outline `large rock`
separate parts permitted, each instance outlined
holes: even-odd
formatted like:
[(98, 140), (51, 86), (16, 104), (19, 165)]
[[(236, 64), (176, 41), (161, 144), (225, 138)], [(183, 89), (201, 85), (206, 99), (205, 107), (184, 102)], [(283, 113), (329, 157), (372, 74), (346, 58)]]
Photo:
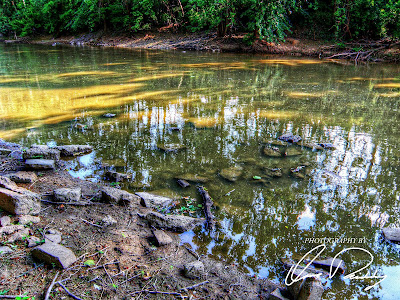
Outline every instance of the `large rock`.
[(220, 172), (220, 176), (229, 181), (233, 182), (237, 181), (240, 176), (241, 176), (243, 172), (243, 168), (239, 166), (233, 166), (233, 167), (222, 169)]
[(61, 188), (54, 190), (54, 200), (58, 202), (79, 202), (81, 198), (81, 188), (79, 187), (75, 188)]
[(184, 275), (188, 278), (193, 279), (202, 278), (205, 272), (204, 264), (200, 261), (194, 261), (184, 265)]
[(61, 245), (55, 243), (47, 242), (44, 244), (34, 248), (31, 253), (35, 258), (48, 264), (53, 264), (60, 268), (67, 268), (77, 260), (75, 254), (69, 249)]
[(279, 149), (275, 147), (265, 147), (263, 150), (264, 155), (268, 156), (269, 157), (282, 157), (282, 155)]
[(169, 230), (177, 232), (184, 232), (192, 229), (196, 226), (204, 223), (205, 219), (201, 218), (195, 218), (179, 215), (164, 215), (160, 213), (152, 211), (140, 216), (144, 217), (149, 223), (155, 227)]
[(123, 190), (122, 190), (115, 188), (103, 186), (101, 190), (101, 198), (103, 202), (110, 203), (115, 203), (121, 205), (135, 206), (139, 204), (141, 200), (139, 196), (130, 193)]
[(9, 178), (14, 182), (19, 183), (31, 183), (37, 180), (37, 176), (34, 172), (20, 171), (15, 173), (9, 174), (6, 176)]
[(1, 208), (13, 214), (22, 215), (35, 215), (39, 214), (41, 205), (40, 199), (39, 195), (23, 188), (18, 187), (16, 184), (9, 179), (5, 177), (0, 176), (0, 208)]
[(61, 156), (67, 156), (65, 157), (71, 156), (75, 156), (84, 154), (89, 153), (93, 150), (93, 147), (88, 145), (64, 145), (62, 146), (57, 146), (56, 149), (57, 149), (61, 152)]
[(175, 177), (176, 179), (180, 179), (185, 180), (190, 182), (201, 183), (205, 183), (209, 181), (209, 178), (205, 177), (206, 176), (201, 176), (197, 174), (186, 173)]
[(298, 135), (294, 135), (291, 133), (287, 133), (278, 137), (279, 140), (291, 143), (297, 143), (301, 141), (303, 139)]
[(27, 149), (23, 152), (23, 159), (49, 159), (57, 161), (60, 159), (60, 151), (56, 149), (50, 148), (47, 146), (41, 146), (37, 147), (34, 147)]
[(40, 170), (54, 170), (55, 168), (55, 162), (54, 160), (46, 159), (27, 159), (25, 162), (26, 167), (27, 169)]
[(157, 208), (155, 209), (169, 207), (173, 202), (174, 200), (170, 198), (157, 195), (145, 192), (137, 192), (136, 195), (140, 197), (141, 201), (141, 204), (146, 207), (153, 208)]
[(400, 228), (383, 228), (382, 230), (384, 237), (388, 240), (396, 243), (400, 243)]

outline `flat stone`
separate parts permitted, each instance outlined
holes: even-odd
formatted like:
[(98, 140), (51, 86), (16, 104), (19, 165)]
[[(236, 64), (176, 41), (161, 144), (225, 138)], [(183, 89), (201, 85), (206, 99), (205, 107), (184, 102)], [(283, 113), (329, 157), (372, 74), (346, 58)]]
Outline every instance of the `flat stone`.
[(55, 168), (55, 160), (45, 159), (27, 159), (25, 162), (25, 164), (28, 169), (41, 170), (54, 170)]
[(120, 173), (115, 171), (106, 171), (105, 176), (108, 180), (115, 182), (122, 182), (130, 178), (131, 178), (131, 176), (127, 174)]
[(392, 242), (399, 243), (400, 243), (400, 228), (383, 228), (382, 231), (385, 238), (386, 239)]
[(242, 174), (243, 172), (243, 168), (239, 166), (233, 166), (233, 167), (222, 169), (220, 172), (220, 176), (229, 181), (233, 182), (237, 181)]
[(184, 273), (185, 277), (192, 279), (202, 278), (205, 272), (204, 264), (200, 261), (194, 261), (184, 265)]
[(9, 243), (14, 243), (14, 242), (27, 240), (30, 235), (30, 231), (29, 228), (22, 228), (22, 229), (17, 231), (10, 236), (7, 241)]
[(33, 236), (32, 236), (27, 239), (27, 248), (28, 246), (30, 248), (35, 247), (43, 243), (43, 239), (42, 241), (40, 238)]
[(177, 179), (182, 179), (190, 182), (201, 183), (207, 183), (209, 180), (210, 179), (204, 176), (201, 176), (197, 174), (186, 173), (175, 177)]
[(54, 200), (57, 202), (79, 202), (81, 199), (81, 188), (79, 187), (75, 188), (61, 188), (54, 190)]
[(289, 300), (289, 299), (283, 296), (280, 289), (278, 288), (276, 289), (270, 294), (268, 299), (271, 300)]
[(37, 180), (37, 176), (34, 172), (24, 171), (20, 171), (12, 174), (8, 174), (7, 177), (11, 179), (13, 182), (20, 183), (31, 183)]
[(292, 147), (288, 147), (285, 152), (285, 156), (289, 156), (287, 157), (293, 156), (297, 156), (302, 154), (302, 151), (299, 149)]
[(9, 235), (20, 230), (24, 229), (24, 226), (22, 225), (9, 225), (0, 228), (0, 237), (3, 234)]
[(166, 152), (177, 152), (177, 151), (186, 149), (186, 146), (182, 144), (176, 143), (170, 143), (168, 144), (158, 144), (157, 147), (162, 150)]
[(290, 171), (292, 176), (299, 179), (304, 179), (305, 177), (304, 170), (305, 172), (305, 167), (303, 166), (299, 166), (295, 168), (291, 168)]
[(196, 226), (204, 223), (205, 219), (201, 218), (194, 218), (185, 216), (177, 215), (164, 215), (160, 213), (152, 211), (140, 216), (145, 218), (151, 224), (155, 227), (162, 229), (170, 230), (176, 232), (183, 232), (188, 231), (192, 229)]
[(84, 154), (92, 152), (93, 148), (92, 146), (86, 145), (65, 145), (61, 146), (57, 146), (56, 149), (57, 149), (61, 152), (61, 156), (67, 157), (70, 156), (75, 156)]
[(33, 216), (29, 215), (22, 215), (18, 217), (19, 224), (24, 225), (32, 223), (35, 224), (40, 222), (41, 221), (40, 217)]
[(105, 227), (112, 226), (117, 224), (117, 220), (115, 220), (112, 216), (108, 215), (103, 218), (102, 217), (101, 223), (102, 221), (102, 226)]
[(282, 155), (279, 149), (275, 147), (265, 147), (263, 150), (264, 155), (268, 156), (269, 157), (282, 157)]
[(12, 249), (6, 246), (0, 246), (0, 258), (3, 255), (10, 253), (14, 252), (13, 251)]
[(187, 181), (182, 179), (178, 179), (177, 182), (179, 185), (180, 186), (183, 188), (186, 188), (190, 186), (190, 183)]
[(173, 241), (171, 237), (166, 233), (162, 230), (154, 230), (153, 233), (156, 239), (158, 246), (162, 246), (170, 244)]
[(61, 245), (49, 242), (34, 248), (31, 252), (35, 258), (48, 264), (53, 264), (60, 268), (67, 268), (77, 260), (75, 254), (69, 249)]
[(137, 192), (136, 195), (140, 197), (141, 201), (141, 204), (146, 207), (153, 208), (157, 208), (155, 209), (169, 207), (173, 202), (174, 200), (170, 198), (157, 195), (145, 192)]
[(293, 143), (297, 143), (301, 141), (303, 139), (298, 135), (294, 135), (291, 133), (287, 133), (278, 137), (278, 139), (286, 142)]
[(265, 174), (269, 177), (273, 178), (277, 178), (282, 177), (283, 173), (282, 175), (282, 169), (280, 168), (264, 168)]
[(38, 194), (34, 193), (22, 188), (18, 188), (18, 189), (14, 191), (3, 188), (0, 188), (0, 208), (1, 208), (13, 214), (20, 215), (35, 215), (39, 214), (41, 206), (40, 198)]
[(315, 143), (312, 142), (308, 142), (302, 141), (296, 144), (299, 146), (303, 146), (302, 147), (310, 149), (314, 151), (321, 150), (325, 149), (321, 146)]
[(103, 202), (110, 203), (115, 203), (120, 205), (124, 205), (133, 206), (139, 205), (141, 198), (138, 196), (122, 190), (115, 188), (103, 186), (101, 190), (101, 194), (102, 194), (101, 198)]
[(9, 226), (7, 225), (11, 224), (11, 218), (8, 216), (4, 216), (0, 218), (0, 226), (2, 227)]
[(318, 145), (325, 149), (331, 150), (335, 150), (337, 148), (331, 143), (319, 143)]
[(61, 243), (62, 238), (61, 234), (51, 234), (49, 233), (44, 235), (46, 244), (48, 242), (59, 244), (60, 243)]
[(60, 158), (60, 150), (50, 148), (46, 146), (44, 147), (35, 147), (27, 149), (23, 152), (23, 159), (27, 160), (28, 159), (48, 159), (58, 161)]

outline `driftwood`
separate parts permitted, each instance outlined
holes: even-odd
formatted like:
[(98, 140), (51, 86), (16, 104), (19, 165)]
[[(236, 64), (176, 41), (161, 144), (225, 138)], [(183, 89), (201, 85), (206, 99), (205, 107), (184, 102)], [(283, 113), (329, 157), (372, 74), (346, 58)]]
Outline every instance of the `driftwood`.
[(203, 186), (199, 186), (198, 189), (198, 190), (202, 197), (204, 202), (204, 210), (208, 227), (208, 228), (213, 229), (215, 225), (215, 222), (214, 217), (211, 211), (211, 208), (213, 204), (212, 198), (210, 196), (208, 192)]

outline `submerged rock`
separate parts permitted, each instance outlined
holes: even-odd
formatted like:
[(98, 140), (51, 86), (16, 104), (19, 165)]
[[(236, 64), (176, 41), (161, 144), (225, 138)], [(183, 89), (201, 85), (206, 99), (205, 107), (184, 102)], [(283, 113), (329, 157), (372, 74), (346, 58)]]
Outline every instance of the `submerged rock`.
[(209, 178), (204, 176), (202, 176), (195, 174), (187, 173), (174, 177), (177, 179), (182, 179), (191, 182), (201, 183), (205, 183), (209, 181)]
[(131, 175), (121, 173), (114, 171), (106, 171), (105, 175), (108, 180), (116, 182), (122, 182), (132, 177), (131, 176)]
[(116, 117), (116, 114), (112, 113), (107, 113), (102, 115), (104, 116), (102, 117), (108, 118), (112, 118)]
[(303, 146), (302, 147), (310, 149), (314, 151), (323, 150), (324, 148), (318, 144), (312, 142), (308, 142), (302, 141), (296, 144), (299, 146)]
[(301, 141), (303, 139), (298, 135), (294, 135), (291, 133), (287, 133), (278, 137), (278, 139), (286, 142), (293, 143), (297, 143)]
[(185, 180), (181, 179), (178, 179), (177, 182), (179, 185), (180, 186), (183, 188), (186, 188), (190, 186), (190, 183)]
[(55, 162), (54, 160), (46, 159), (28, 159), (25, 161), (25, 165), (27, 169), (40, 170), (54, 170), (55, 168)]
[(291, 173), (292, 176), (299, 179), (304, 179), (305, 177), (305, 167), (303, 166), (299, 166), (295, 168), (292, 168), (290, 169)]
[(335, 150), (337, 148), (331, 143), (319, 143), (318, 145), (325, 149), (331, 150)]
[(279, 140), (267, 140), (263, 141), (264, 144), (268, 144), (272, 146), (288, 146), (289, 144), (287, 142)]
[(157, 212), (152, 211), (140, 216), (146, 219), (152, 225), (157, 228), (170, 230), (177, 232), (184, 232), (192, 229), (196, 226), (204, 223), (205, 219), (201, 218), (195, 218), (179, 215), (164, 215)]
[(239, 166), (233, 166), (233, 167), (222, 169), (220, 172), (220, 176), (229, 181), (234, 182), (241, 176), (243, 172), (243, 168)]
[(330, 271), (331, 266), (332, 266), (333, 273), (337, 268), (339, 273), (344, 274), (346, 268), (345, 264), (343, 260), (337, 258), (334, 260), (333, 258), (329, 257), (329, 258), (322, 260), (314, 260), (312, 263), (313, 266), (320, 268)]
[(302, 154), (302, 151), (299, 149), (292, 147), (288, 147), (285, 152), (285, 156), (289, 156), (287, 157), (293, 156), (297, 156)]
[(280, 168), (264, 168), (265, 174), (269, 177), (275, 178), (282, 177), (283, 173), (282, 175), (282, 169)]
[(385, 238), (386, 239), (392, 242), (399, 243), (400, 243), (400, 228), (383, 228), (382, 231)]
[(282, 157), (282, 155), (279, 149), (275, 147), (265, 147), (263, 150), (264, 155), (268, 156), (269, 157)]
[(162, 150), (166, 152), (175, 152), (186, 149), (186, 146), (182, 144), (176, 143), (171, 143), (167, 144), (158, 144), (157, 147)]
[(56, 149), (58, 149), (60, 152), (62, 154), (60, 155), (65, 157), (74, 156), (80, 155), (92, 152), (93, 148), (92, 146), (86, 145), (64, 145), (62, 146), (57, 146)]
[(164, 208), (168, 207), (172, 204), (174, 200), (170, 198), (157, 195), (145, 192), (139, 192), (135, 194), (141, 198), (141, 204), (146, 207), (154, 208), (158, 209), (159, 208)]

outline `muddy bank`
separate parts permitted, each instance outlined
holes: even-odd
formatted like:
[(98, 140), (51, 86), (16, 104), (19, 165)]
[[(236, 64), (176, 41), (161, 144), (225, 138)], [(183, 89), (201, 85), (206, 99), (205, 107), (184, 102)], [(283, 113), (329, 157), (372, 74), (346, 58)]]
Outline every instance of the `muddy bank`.
[(224, 52), (251, 53), (276, 54), (280, 55), (302, 57), (314, 57), (332, 59), (344, 59), (359, 62), (363, 61), (388, 62), (400, 62), (400, 42), (396, 42), (384, 40), (378, 41), (362, 41), (347, 43), (335, 43), (323, 41), (316, 41), (303, 38), (288, 37), (285, 42), (279, 43), (269, 43), (262, 41), (256, 41), (252, 46), (242, 41), (245, 34), (219, 38), (214, 33), (188, 34), (183, 34), (163, 32), (154, 32), (139, 34), (131, 36), (104, 34), (103, 32), (98, 32), (73, 36), (68, 36), (57, 38), (48, 37), (32, 38), (23, 38), (15, 40), (5, 40), (4, 43), (27, 43), (53, 45), (76, 45), (147, 49), (197, 51)]

